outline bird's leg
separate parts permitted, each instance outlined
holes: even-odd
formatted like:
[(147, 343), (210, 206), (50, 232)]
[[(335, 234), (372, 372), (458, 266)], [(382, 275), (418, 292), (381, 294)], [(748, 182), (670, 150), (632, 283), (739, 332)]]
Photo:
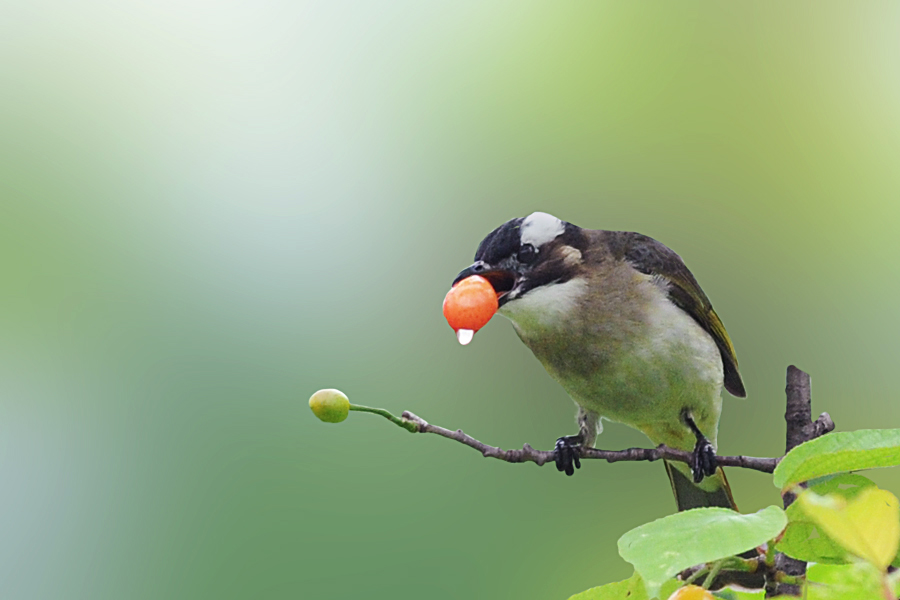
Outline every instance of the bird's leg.
[(556, 464), (558, 471), (563, 472), (570, 476), (574, 474), (575, 469), (580, 468), (580, 450), (584, 447), (592, 447), (600, 430), (600, 420), (598, 414), (580, 407), (577, 417), (580, 433), (570, 436), (559, 437), (555, 445), (556, 457)]
[(693, 477), (694, 483), (700, 483), (705, 476), (710, 476), (714, 475), (718, 466), (715, 449), (711, 443), (699, 429), (694, 421), (692, 416), (689, 410), (686, 408), (682, 410), (681, 419), (691, 430), (696, 438), (696, 443), (692, 453), (690, 467)]

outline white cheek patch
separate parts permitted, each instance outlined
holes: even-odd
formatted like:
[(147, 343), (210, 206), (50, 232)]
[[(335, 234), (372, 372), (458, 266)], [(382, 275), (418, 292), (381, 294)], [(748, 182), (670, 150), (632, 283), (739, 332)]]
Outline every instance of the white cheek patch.
[(535, 212), (524, 219), (521, 226), (520, 233), (521, 244), (530, 244), (537, 248), (561, 235), (565, 230), (565, 226), (561, 220), (549, 214), (541, 212)]

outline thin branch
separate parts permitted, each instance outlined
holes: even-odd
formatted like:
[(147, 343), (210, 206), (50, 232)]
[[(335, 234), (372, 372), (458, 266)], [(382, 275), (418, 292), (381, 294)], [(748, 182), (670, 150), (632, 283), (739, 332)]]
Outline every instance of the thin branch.
[[(828, 413), (822, 413), (816, 421), (812, 422), (811, 399), (811, 379), (809, 375), (792, 364), (787, 368), (786, 379), (786, 410), (785, 414), (786, 428), (786, 452), (803, 443), (832, 431), (836, 426)], [(802, 589), (799, 584), (806, 572), (806, 562), (792, 558), (782, 553), (777, 553), (774, 569), (785, 575), (779, 579), (771, 572), (767, 582), (766, 593), (767, 598), (783, 595), (798, 595)], [(786, 510), (796, 500), (796, 495), (787, 491), (783, 496), (783, 505)]]
[(786, 411), (785, 415), (786, 427), (786, 453), (795, 447), (815, 437), (815, 427), (811, 419), (811, 380), (809, 375), (792, 364), (787, 368), (786, 383)]
[[(795, 366), (791, 365), (787, 367), (786, 380), (786, 410), (785, 414), (786, 430), (786, 453), (802, 443), (815, 437), (817, 429), (824, 429), (827, 425), (824, 419), (821, 427), (817, 427), (818, 421), (814, 424), (811, 419), (811, 379), (809, 375)], [(783, 595), (799, 595), (801, 589), (799, 585), (779, 582), (775, 572), (780, 571), (794, 577), (802, 577), (806, 571), (807, 563), (778, 552), (774, 565), (770, 565), (766, 580), (766, 599)], [(786, 510), (796, 499), (796, 494), (788, 492), (783, 495), (783, 505)], [(827, 422), (832, 421), (828, 415)]]
[(363, 412), (367, 412), (380, 415), (386, 418), (397, 425), (412, 433), (418, 432), (416, 424), (402, 418), (397, 417), (385, 409), (375, 408), (362, 405), (350, 404), (350, 410)]
[[(522, 449), (505, 450), (485, 444), (466, 434), (460, 429), (453, 431), (430, 423), (406, 410), (402, 415), (403, 420), (416, 425), (417, 433), (432, 433), (459, 442), (479, 451), (483, 456), (497, 459), (512, 463), (533, 462), (539, 466), (556, 460), (556, 451), (538, 451), (526, 443)], [(601, 459), (611, 463), (623, 461), (654, 461), (662, 459), (690, 464), (691, 458), (690, 452), (675, 449), (664, 445), (653, 448), (633, 448), (617, 451), (612, 451), (589, 448), (582, 448), (579, 455), (583, 459)], [(717, 456), (717, 461), (720, 466), (739, 467), (770, 473), (774, 471), (779, 459), (742, 456)]]
[[(716, 575), (711, 582), (704, 582), (703, 587), (712, 590), (718, 590), (728, 586), (736, 585), (748, 589), (761, 589), (765, 582), (766, 568), (764, 556), (760, 555), (749, 559), (733, 556), (726, 559), (721, 565), (721, 569)], [(695, 583), (701, 577), (709, 574), (711, 567), (716, 563), (705, 563), (684, 570), (676, 576), (682, 580), (684, 585)]]
[(702, 587), (706, 589), (709, 589), (722, 569), (728, 559), (729, 558), (725, 558), (715, 562), (710, 567), (709, 572), (703, 582)]

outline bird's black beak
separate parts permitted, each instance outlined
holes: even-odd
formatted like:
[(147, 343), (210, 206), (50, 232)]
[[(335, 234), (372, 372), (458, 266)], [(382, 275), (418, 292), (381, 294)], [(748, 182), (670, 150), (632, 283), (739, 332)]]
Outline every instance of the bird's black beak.
[(488, 280), (494, 289), (498, 296), (498, 301), (501, 306), (504, 304), (506, 295), (515, 287), (517, 279), (517, 274), (513, 271), (503, 269), (493, 268), (482, 261), (478, 261), (469, 267), (460, 272), (454, 280), (453, 285), (470, 276), (477, 275), (482, 277)]

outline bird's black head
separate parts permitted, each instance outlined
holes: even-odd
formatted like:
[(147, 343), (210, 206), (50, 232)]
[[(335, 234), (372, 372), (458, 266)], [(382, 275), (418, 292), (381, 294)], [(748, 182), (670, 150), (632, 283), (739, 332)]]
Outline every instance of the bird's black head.
[(582, 265), (582, 253), (586, 250), (586, 238), (580, 228), (546, 213), (536, 212), (526, 217), (513, 219), (500, 226), (485, 237), (479, 245), (475, 255), (475, 262), (456, 277), (453, 284), (472, 275), (479, 275), (487, 279), (498, 293), (500, 306), (525, 295), (528, 291), (544, 285), (565, 282), (574, 276)]

